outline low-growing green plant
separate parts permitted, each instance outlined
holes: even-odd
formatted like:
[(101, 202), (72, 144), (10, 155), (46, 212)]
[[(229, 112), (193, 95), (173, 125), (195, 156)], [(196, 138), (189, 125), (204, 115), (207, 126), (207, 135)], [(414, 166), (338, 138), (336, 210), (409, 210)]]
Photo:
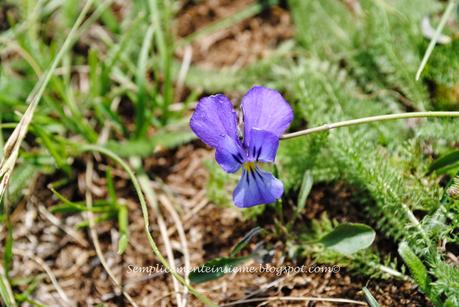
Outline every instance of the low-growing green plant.
[[(272, 213), (274, 224), (266, 230), (272, 237), (285, 240), (285, 254), (295, 261), (311, 256), (316, 262), (344, 265), (353, 273), (373, 278), (411, 279), (435, 305), (459, 306), (459, 270), (448, 259), (448, 248), (458, 246), (459, 211), (457, 133), (459, 126), (457, 119), (416, 119), (382, 122), (391, 119), (458, 115), (452, 112), (434, 113), (435, 110), (457, 110), (457, 28), (446, 22), (457, 3), (431, 0), (287, 1), (297, 31), (294, 39), (284, 42), (268, 57), (241, 69), (206, 70), (192, 66), (184, 81), (192, 94), (180, 98), (174, 91), (181, 64), (174, 56), (174, 49), (259, 13), (277, 1), (255, 3), (222, 20), (175, 42), (173, 31), (174, 16), (179, 3), (166, 0), (133, 1), (121, 21), (112, 8), (113, 1), (86, 2), (82, 13), (80, 0), (5, 1), (14, 13), (8, 15), (8, 29), (0, 34), (0, 119), (1, 195), (5, 194), (0, 212), (0, 222), (9, 232), (3, 248), (3, 267), (0, 273), (0, 295), (7, 305), (26, 303), (40, 305), (31, 297), (41, 279), (17, 280), (10, 277), (14, 243), (8, 215), (23, 195), (23, 190), (40, 174), (58, 174), (64, 183), (75, 182), (74, 161), (85, 152), (98, 152), (117, 162), (132, 180), (142, 209), (145, 231), (154, 254), (168, 267), (150, 232), (147, 206), (136, 176), (124, 158), (143, 176), (141, 158), (150, 156), (159, 148), (172, 148), (196, 138), (188, 128), (188, 106), (203, 92), (243, 92), (255, 84), (277, 89), (290, 103), (294, 117), (290, 130), (298, 132), (281, 136), (288, 124), (273, 135), (264, 133), (264, 139), (280, 145), (273, 174), (283, 182), (282, 194), (278, 182), (251, 161), (236, 161), (244, 170), (242, 180), (250, 181), (252, 174), (271, 180), (278, 189), (270, 195), (266, 190), (261, 199), (246, 199), (243, 194), (236, 195), (237, 204), (243, 207), (273, 201), (273, 205), (252, 207), (242, 212), (246, 217), (255, 219)], [(365, 217), (359, 224), (344, 223), (325, 215), (310, 222), (303, 219), (308, 197), (319, 183), (333, 184), (343, 181), (352, 188)], [(78, 214), (89, 210), (96, 215), (96, 221), (117, 220), (120, 237), (118, 247), (121, 254), (127, 247), (129, 232), (127, 207), (118, 200), (111, 173), (106, 171), (107, 199), (95, 200), (92, 206), (63, 197), (55, 184), (52, 191), (59, 202), (52, 209), (53, 213)], [(209, 161), (208, 197), (218, 205), (231, 206), (230, 186), (235, 186), (239, 176), (226, 174)], [(203, 266), (230, 269), (249, 258), (239, 255), (258, 232), (254, 231), (242, 239), (231, 254), (207, 262)], [(421, 24), (422, 18), (429, 17), (452, 36), (452, 42), (432, 49), (436, 42), (425, 39)], [(399, 250), (387, 254), (378, 251), (375, 235), (394, 241)], [(173, 271), (174, 276), (205, 304), (213, 304)], [(189, 279), (197, 283), (224, 276), (222, 275), (193, 274)], [(379, 306), (367, 288), (363, 293), (371, 306)], [(26, 291), (16, 293), (15, 284), (27, 283)], [(248, 143), (241, 151), (258, 160), (260, 154), (247, 152)], [(209, 144), (221, 151), (222, 146), (210, 140)], [(184, 102), (178, 111), (172, 105), (178, 101)], [(235, 149), (226, 143), (226, 153)], [(88, 30), (103, 27), (87, 36)], [(263, 159), (273, 162), (275, 154)], [(245, 137), (250, 139), (252, 131), (246, 131)]]
[[(307, 138), (288, 140), (281, 144), (278, 159), (280, 177), (288, 191), (298, 192), (305, 172), (310, 171), (315, 183), (345, 181), (359, 190), (359, 200), (369, 220), (386, 236), (404, 245), (423, 265), (428, 278), (423, 280), (425, 287), (420, 289), (436, 304), (455, 304), (458, 298), (456, 268), (447, 262), (445, 250), (437, 248), (439, 242), (451, 241), (451, 235), (457, 231), (457, 224), (450, 219), (457, 219), (457, 211), (452, 208), (454, 201), (439, 201), (447, 188), (438, 185), (437, 176), (440, 166), (444, 173), (453, 174), (457, 171), (456, 153), (452, 152), (430, 166), (431, 157), (425, 152), (426, 146), (433, 146), (433, 150), (450, 151), (457, 140), (456, 131), (457, 120), (433, 120), (409, 125), (402, 121), (326, 132)], [(297, 42), (310, 56), (284, 60), (282, 66), (273, 61), (270, 72), (260, 70), (260, 76), (265, 82), (285, 92), (295, 111), (296, 121), (305, 121), (312, 127), (339, 120), (411, 110), (431, 109), (434, 104), (428, 95), (428, 84), (415, 81), (415, 73), (427, 44), (419, 26), (422, 18), (442, 10), (435, 1), (372, 1), (361, 1), (359, 7), (352, 13), (342, 2), (332, 1), (309, 2), (289, 1), (294, 17), (300, 29), (297, 33)], [(444, 83), (444, 76), (451, 76), (452, 70), (448, 63), (456, 57), (444, 57), (441, 53), (453, 49), (456, 43), (454, 39), (452, 44), (435, 49), (425, 69), (428, 81)], [(379, 267), (387, 263), (385, 270), (399, 277), (404, 278), (393, 256), (384, 260), (377, 254), (369, 258), (357, 256), (347, 261), (347, 265), (365, 275), (365, 265), (372, 263)], [(308, 253), (314, 253), (319, 261), (338, 261), (339, 255), (330, 256), (310, 249)], [(325, 25), (318, 34), (315, 25), (319, 23)], [(368, 275), (372, 276), (375, 270), (368, 270)], [(436, 59), (443, 57), (443, 64)], [(237, 86), (230, 83), (226, 88)], [(450, 95), (446, 100), (456, 99)], [(417, 216), (422, 211), (422, 220)], [(454, 194), (454, 187), (448, 191)]]

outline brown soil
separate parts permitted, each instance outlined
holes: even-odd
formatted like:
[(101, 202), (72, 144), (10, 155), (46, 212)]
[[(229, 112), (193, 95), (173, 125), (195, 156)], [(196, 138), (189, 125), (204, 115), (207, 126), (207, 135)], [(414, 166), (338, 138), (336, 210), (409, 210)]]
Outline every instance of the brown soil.
[[(15, 248), (25, 251), (33, 251), (34, 255), (47, 263), (68, 297), (82, 305), (101, 303), (111, 306), (122, 306), (123, 297), (115, 292), (112, 283), (100, 263), (87, 230), (75, 233), (71, 231), (83, 218), (79, 215), (64, 216), (57, 215), (58, 227), (48, 212), (49, 208), (58, 202), (45, 187), (50, 179), (43, 177), (39, 180), (34, 196), (17, 208), (12, 216), (15, 238)], [(242, 236), (255, 226), (254, 221), (243, 221), (239, 210), (218, 208), (207, 201), (203, 192), (208, 174), (202, 162), (213, 155), (209, 150), (191, 145), (186, 145), (173, 152), (163, 153), (146, 160), (147, 171), (159, 170), (157, 165), (168, 166), (169, 172), (163, 170), (161, 178), (170, 190), (168, 196), (179, 213), (186, 232), (192, 267), (216, 257), (229, 255), (230, 250)], [(117, 191), (127, 199), (129, 206), (130, 237), (128, 249), (123, 256), (117, 255), (117, 222), (105, 222), (97, 225), (97, 231), (103, 253), (112, 271), (123, 282), (124, 288), (140, 306), (149, 306), (155, 301), (166, 306), (175, 305), (171, 275), (161, 274), (133, 273), (131, 266), (155, 266), (159, 264), (153, 255), (145, 238), (141, 213), (127, 180), (117, 176)], [(343, 267), (339, 273), (297, 274), (277, 276), (272, 273), (241, 273), (228, 275), (216, 281), (198, 285), (199, 289), (217, 302), (226, 303), (247, 298), (288, 296), (303, 297), (327, 297), (363, 300), (361, 289), (367, 282), (366, 278), (351, 275)], [(425, 299), (410, 283), (393, 280), (370, 280), (368, 287), (383, 306), (405, 305), (409, 306), (430, 305)], [(338, 206), (350, 208), (349, 191), (335, 187), (325, 186), (313, 189), (304, 217), (314, 217), (326, 209), (333, 218), (354, 220), (360, 217), (349, 212), (336, 212)], [(48, 305), (55, 306), (62, 301), (44, 273), (43, 268), (31, 259), (16, 256), (12, 276), (42, 278), (34, 297)], [(73, 199), (83, 198), (84, 194), (74, 188), (79, 185), (82, 190), (81, 179), (60, 190), (64, 195)], [(106, 198), (102, 170), (96, 178), (93, 193), (101, 198)], [(281, 261), (282, 243), (276, 243), (273, 261), (269, 264), (275, 267), (294, 264)], [(170, 239), (175, 251), (176, 260), (179, 265), (183, 255), (177, 234), (173, 232)], [(151, 216), (152, 231), (164, 255), (164, 246), (159, 234), (156, 216)], [(279, 302), (270, 302), (272, 306), (304, 305), (304, 302)], [(335, 306), (331, 303), (310, 302), (309, 306)], [(168, 229), (174, 229), (174, 222), (167, 217)], [(190, 298), (192, 307), (201, 305), (196, 299)], [(309, 259), (299, 265), (314, 266)], [(160, 195), (167, 193), (159, 187), (156, 192)], [(190, 216), (198, 205), (203, 208)], [(103, 161), (97, 166), (101, 170), (105, 169)], [(249, 248), (256, 247), (254, 242)]]
[[(203, 37), (192, 43), (192, 62), (204, 68), (218, 68), (227, 67), (238, 68), (252, 63), (269, 55), (281, 42), (293, 37), (293, 27), (290, 15), (285, 9), (275, 6), (253, 17), (214, 33)], [(194, 5), (186, 5), (179, 14), (176, 30), (178, 36), (185, 37), (194, 32), (202, 29), (206, 26), (238, 12), (257, 1), (250, 0), (210, 0), (200, 2)], [(178, 51), (179, 55), (183, 55), (184, 49)]]

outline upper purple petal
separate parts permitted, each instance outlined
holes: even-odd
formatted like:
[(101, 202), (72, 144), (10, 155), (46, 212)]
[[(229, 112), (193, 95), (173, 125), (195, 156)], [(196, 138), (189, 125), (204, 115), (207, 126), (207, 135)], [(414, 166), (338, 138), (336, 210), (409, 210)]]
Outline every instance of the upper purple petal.
[(190, 126), (194, 133), (205, 143), (212, 147), (217, 148), (226, 135), (235, 141), (238, 141), (237, 128), (237, 115), (230, 100), (225, 96), (221, 94), (217, 94), (203, 98), (199, 101), (195, 111), (192, 116), (190, 122)]
[(239, 169), (246, 160), (246, 155), (241, 146), (239, 141), (235, 140), (228, 136), (225, 136), (220, 143), (217, 148), (215, 156), (216, 160), (219, 164), (225, 171), (229, 173), (233, 173), (239, 170)]
[(240, 208), (246, 208), (261, 204), (268, 204), (273, 202), (282, 196), (284, 188), (282, 182), (269, 173), (262, 170), (257, 167), (255, 170), (250, 171), (244, 170), (241, 178), (233, 193), (233, 200), (236, 206)]
[(279, 143), (279, 137), (268, 131), (263, 130), (255, 128), (252, 128), (248, 135), (251, 142), (248, 145), (248, 157), (250, 161), (273, 162), (275, 158), (277, 151)]
[(252, 128), (256, 128), (270, 132), (279, 137), (281, 136), (288, 127), (293, 119), (293, 112), (287, 101), (282, 97), (280, 93), (275, 90), (259, 86), (255, 86), (246, 93), (242, 100), (242, 106), (244, 118), (244, 143), (247, 147), (250, 142), (250, 132)]

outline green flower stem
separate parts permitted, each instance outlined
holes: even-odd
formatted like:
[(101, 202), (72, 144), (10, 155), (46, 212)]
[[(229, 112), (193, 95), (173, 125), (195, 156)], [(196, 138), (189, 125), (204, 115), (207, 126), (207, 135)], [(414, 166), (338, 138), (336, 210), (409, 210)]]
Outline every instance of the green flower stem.
[(319, 132), (327, 131), (338, 128), (358, 125), (376, 122), (386, 121), (399, 119), (418, 118), (429, 118), (452, 117), (459, 117), (459, 112), (451, 111), (439, 111), (435, 112), (414, 112), (374, 116), (357, 119), (342, 121), (334, 123), (328, 124), (295, 132), (287, 134), (285, 134), (280, 138), (281, 140), (293, 138)]
[(416, 81), (418, 81), (420, 77), (422, 72), (428, 61), (430, 56), (431, 55), (440, 35), (450, 16), (456, 4), (456, 0), (450, 0), (448, 5), (432, 38), (417, 71), (415, 77)]
[(149, 220), (149, 216), (146, 202), (138, 180), (133, 171), (125, 161), (113, 152), (103, 147), (96, 145), (84, 145), (77, 149), (81, 152), (98, 152), (107, 156), (116, 162), (126, 171), (132, 182), (140, 202), (144, 221), (144, 229), (151, 247), (154, 253), (168, 272), (169, 272), (182, 284), (187, 287), (190, 292), (203, 303), (208, 306), (217, 306), (215, 303), (194, 288), (188, 283), (174, 269), (170, 267), (168, 263), (159, 250), (150, 232)]

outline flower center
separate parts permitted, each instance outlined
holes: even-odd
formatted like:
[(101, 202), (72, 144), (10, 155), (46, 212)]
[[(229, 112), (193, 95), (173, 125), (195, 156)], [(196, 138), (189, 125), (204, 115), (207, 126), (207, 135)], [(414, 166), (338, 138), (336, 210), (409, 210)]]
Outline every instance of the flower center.
[(247, 171), (254, 171), (256, 168), (256, 166), (255, 162), (251, 161), (253, 162), (247, 162), (243, 164), (243, 168)]

